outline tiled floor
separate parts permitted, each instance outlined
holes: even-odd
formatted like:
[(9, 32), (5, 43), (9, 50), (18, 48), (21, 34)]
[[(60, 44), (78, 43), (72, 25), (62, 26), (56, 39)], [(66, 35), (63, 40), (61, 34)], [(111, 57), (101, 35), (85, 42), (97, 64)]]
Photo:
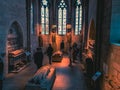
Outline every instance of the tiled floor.
[[(62, 62), (58, 63), (59, 62), (54, 62), (51, 64), (55, 67), (56, 67), (57, 74), (56, 77), (55, 81), (53, 85), (53, 89), (51, 90), (88, 90), (86, 86), (86, 85), (83, 74), (80, 68), (80, 64), (79, 62), (73, 63), (73, 66), (71, 67), (68, 66), (69, 62), (69, 60), (67, 56), (64, 56)], [(15, 74), (11, 73), (12, 74), (8, 74), (7, 78), (5, 78), (4, 82), (4, 86), (3, 90), (24, 90), (25, 85), (29, 79), (33, 76), (36, 70), (36, 66), (31, 62), (31, 64), (26, 68), (20, 72)], [(48, 59), (45, 55), (43, 64), (48, 64)]]

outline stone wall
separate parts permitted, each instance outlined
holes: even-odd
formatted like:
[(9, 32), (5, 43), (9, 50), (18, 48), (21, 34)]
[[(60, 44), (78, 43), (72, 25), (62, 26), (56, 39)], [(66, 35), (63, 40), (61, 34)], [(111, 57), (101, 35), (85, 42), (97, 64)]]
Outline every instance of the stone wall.
[[(101, 70), (103, 70), (103, 77), (104, 75), (103, 82), (103, 86), (102, 90), (117, 90), (118, 87), (120, 82), (119, 83), (120, 79), (120, 69), (119, 71), (120, 66), (120, 62), (119, 60), (120, 56), (119, 51), (120, 53), (120, 48), (119, 44), (113, 44), (115, 45), (111, 44), (110, 40), (111, 34), (109, 33), (111, 33), (111, 29), (113, 29), (112, 31), (115, 31), (113, 30), (117, 28), (111, 28), (112, 24), (111, 26), (111, 21), (112, 23), (116, 21), (112, 21), (113, 19), (113, 17), (115, 14), (112, 15), (113, 11), (112, 10), (112, 0), (104, 0), (103, 8), (104, 6), (103, 14), (104, 12), (103, 18), (101, 34), (101, 59), (100, 57), (101, 65)], [(114, 26), (118, 25), (114, 23), (114, 25), (112, 26)], [(118, 13), (118, 10), (117, 11)]]
[(5, 76), (8, 72), (8, 61), (7, 50), (6, 46), (7, 48), (7, 38), (8, 32), (12, 23), (15, 21), (18, 22), (18, 23), (20, 26), (22, 30), (23, 34), (24, 42), (23, 40), (24, 44), (23, 42), (24, 47), (26, 47), (26, 30), (27, 32), (26, 27), (26, 8), (25, 4), (26, 6), (25, 0), (1, 0), (0, 3), (0, 9), (1, 7), (0, 12), (0, 53), (6, 53), (6, 55), (4, 59), (4, 66)]
[(89, 10), (88, 17), (88, 21), (89, 25), (88, 23), (88, 29), (89, 29), (91, 21), (93, 20), (95, 23), (95, 28), (96, 26), (96, 16), (97, 12), (96, 14), (97, 6), (97, 0), (89, 0)]
[(105, 0), (104, 3), (104, 9), (103, 13), (104, 13), (103, 17), (102, 28), (101, 33), (102, 31), (101, 35), (102, 33), (101, 42), (101, 47), (102, 45), (101, 52), (101, 61), (103, 61), (107, 63), (108, 62), (107, 57), (108, 59), (110, 48), (109, 50), (110, 40), (109, 42), (110, 38), (110, 32), (111, 18), (111, 1), (107, 0)]
[[(100, 70), (103, 71), (103, 74), (106, 75), (108, 74), (110, 68), (110, 64), (109, 61), (110, 63), (110, 58), (111, 52), (112, 52), (110, 48), (111, 48), (110, 45), (110, 40), (109, 42), (110, 38), (110, 33), (111, 17), (111, 1), (109, 0), (103, 0), (103, 6), (101, 7), (102, 6), (98, 7), (97, 5), (97, 1), (95, 0), (89, 0), (89, 14), (88, 18), (89, 16), (88, 20), (89, 26), (92, 19), (93, 19), (95, 23), (96, 32), (100, 32), (101, 35), (98, 35), (101, 37), (98, 37), (100, 41), (100, 43), (96, 43), (96, 44), (100, 44), (99, 46), (102, 48), (96, 47), (99, 48), (99, 52), (95, 52), (100, 54), (100, 56), (98, 60), (97, 58), (98, 61), (100, 59), (101, 64), (100, 65)], [(103, 14), (103, 16), (102, 16), (99, 18), (98, 19), (99, 15), (98, 16), (97, 18), (97, 12), (100, 12), (96, 10), (102, 10), (103, 8), (103, 11), (101, 11)], [(103, 26), (99, 25), (97, 27), (99, 26), (100, 28), (102, 27), (101, 31), (98, 27), (97, 29), (96, 27), (96, 24), (101, 21), (98, 20), (102, 19), (101, 22), (102, 20), (102, 25)], [(105, 82), (103, 86), (101, 84), (103, 83), (99, 82), (101, 83), (100, 86), (104, 87), (102, 89), (105, 89)], [(107, 90), (108, 90), (110, 89), (106, 89)], [(100, 31), (98, 31), (99, 29)], [(98, 40), (97, 42), (99, 42)], [(98, 62), (97, 64), (99, 64)], [(100, 8), (102, 9), (99, 9)], [(89, 31), (89, 28), (88, 29)]]
[(108, 77), (106, 78), (104, 78), (104, 90), (118, 90), (120, 86), (120, 59), (119, 61), (120, 57), (120, 46), (116, 45), (112, 45), (111, 43), (110, 50), (109, 54), (110, 53), (109, 59), (109, 63), (106, 65), (108, 66), (107, 73), (104, 75)]
[(110, 40), (112, 43), (120, 43), (120, 23), (119, 25), (120, 21), (120, 17), (119, 19), (120, 15), (120, 10), (119, 12), (120, 8), (120, 1), (118, 0), (112, 0), (112, 10), (111, 23), (111, 27)]

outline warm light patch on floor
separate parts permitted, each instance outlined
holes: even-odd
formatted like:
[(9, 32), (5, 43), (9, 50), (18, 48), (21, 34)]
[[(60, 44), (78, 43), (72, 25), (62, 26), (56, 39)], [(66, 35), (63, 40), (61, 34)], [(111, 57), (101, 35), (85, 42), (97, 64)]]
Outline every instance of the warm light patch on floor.
[(51, 90), (87, 90), (84, 80), (83, 74), (79, 71), (80, 70), (76, 68), (75, 64), (74, 63), (73, 67), (69, 67), (69, 58), (66, 56), (65, 55), (60, 63), (57, 62), (52, 64), (52, 65), (56, 67), (57, 74), (56, 77), (53, 87), (53, 89)]

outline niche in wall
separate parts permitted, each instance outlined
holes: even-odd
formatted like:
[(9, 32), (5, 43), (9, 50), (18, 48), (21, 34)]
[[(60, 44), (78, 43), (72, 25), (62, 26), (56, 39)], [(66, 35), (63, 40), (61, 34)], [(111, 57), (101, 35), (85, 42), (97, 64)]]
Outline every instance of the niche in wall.
[(88, 45), (87, 45), (89, 50), (93, 52), (91, 53), (94, 53), (94, 48), (96, 37), (96, 32), (95, 25), (93, 20), (91, 20), (91, 21), (88, 34), (88, 43), (87, 41)]
[(19, 25), (17, 22), (14, 22), (11, 26), (9, 32), (8, 30), (7, 44), (7, 48), (8, 52), (10, 52), (18, 49), (23, 48), (23, 38), (20, 26)]
[(8, 72), (19, 72), (24, 65), (25, 67), (26, 62), (27, 64), (26, 56), (23, 46), (23, 38), (22, 31), (20, 26), (17, 22), (13, 22), (8, 32), (7, 40), (7, 44), (8, 56)]

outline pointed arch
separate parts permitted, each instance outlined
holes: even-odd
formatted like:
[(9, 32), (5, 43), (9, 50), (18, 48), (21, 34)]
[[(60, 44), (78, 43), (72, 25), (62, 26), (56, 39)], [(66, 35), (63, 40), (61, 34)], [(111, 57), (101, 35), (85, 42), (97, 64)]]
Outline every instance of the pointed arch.
[(34, 7), (33, 0), (31, 0), (30, 3), (30, 28), (31, 34), (34, 34), (35, 33), (34, 26)]
[(16, 21), (14, 21), (11, 25), (9, 31), (8, 30), (8, 35), (7, 39), (8, 37), (7, 41), (8, 39), (7, 44), (7, 50), (9, 51), (13, 51), (18, 49), (23, 48), (23, 34), (20, 24)]
[(75, 35), (81, 34), (80, 33), (80, 32), (82, 28), (82, 5), (80, 0), (76, 0), (75, 7)]
[(96, 38), (96, 32), (94, 20), (92, 19), (90, 23), (89, 30), (89, 39), (91, 40), (95, 40)]
[(49, 34), (49, 5), (48, 0), (42, 0), (41, 3), (41, 22), (42, 30), (42, 34)]
[(67, 18), (66, 20), (67, 14), (67, 8), (66, 10), (67, 6), (65, 2), (64, 1), (64, 0), (61, 0), (61, 1), (58, 6), (58, 34), (61, 35), (65, 35), (66, 33), (66, 22)]
[(88, 47), (94, 49), (95, 42), (96, 38), (96, 31), (95, 24), (93, 19), (91, 19), (89, 26), (88, 34), (87, 47), (88, 49)]

